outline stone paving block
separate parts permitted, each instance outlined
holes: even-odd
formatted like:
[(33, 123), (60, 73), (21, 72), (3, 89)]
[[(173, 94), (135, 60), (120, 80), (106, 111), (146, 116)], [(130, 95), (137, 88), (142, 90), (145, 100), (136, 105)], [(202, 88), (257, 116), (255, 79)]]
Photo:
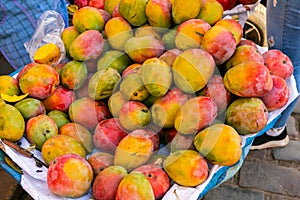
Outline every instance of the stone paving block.
[(300, 142), (298, 141), (290, 140), (289, 144), (285, 147), (281, 148), (273, 148), (272, 151), (273, 155), (276, 160), (280, 160), (295, 161), (300, 161)]
[(296, 117), (290, 116), (288, 119), (286, 126), (288, 135), (290, 136), (297, 137), (299, 133), (298, 133), (296, 125), (297, 126), (298, 124), (296, 120), (298, 119), (294, 118)]
[(297, 170), (292, 168), (284, 167), (269, 163), (261, 163), (250, 161), (246, 161), (240, 171), (240, 176), (239, 185), (243, 187), (255, 188), (261, 190), (275, 193), (280, 194), (300, 197), (300, 172)]
[(222, 184), (216, 188), (208, 192), (206, 196), (202, 199), (205, 200), (230, 200), (239, 200), (243, 199), (248, 200), (264, 200), (264, 194), (263, 192), (259, 192), (233, 187), (229, 185)]

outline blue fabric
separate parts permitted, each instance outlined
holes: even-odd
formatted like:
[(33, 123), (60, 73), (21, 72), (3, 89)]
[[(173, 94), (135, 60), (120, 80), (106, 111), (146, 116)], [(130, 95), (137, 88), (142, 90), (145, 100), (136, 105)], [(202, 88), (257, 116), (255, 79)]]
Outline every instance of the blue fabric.
[(39, 17), (47, 10), (53, 10), (61, 14), (66, 26), (68, 26), (68, 17), (67, 6), (65, 0), (45, 0), (41, 1), (35, 0), (0, 0), (0, 50), (3, 55), (15, 70), (21, 68), (27, 64), (31, 62), (29, 56), (29, 55), (24, 46), (24, 43), (30, 40), (36, 28)]

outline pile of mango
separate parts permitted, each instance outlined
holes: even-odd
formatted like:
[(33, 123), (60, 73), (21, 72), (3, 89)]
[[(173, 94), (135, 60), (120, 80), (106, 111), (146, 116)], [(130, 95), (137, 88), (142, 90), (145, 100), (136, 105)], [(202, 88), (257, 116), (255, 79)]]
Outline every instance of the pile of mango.
[(278, 50), (271, 50), (261, 53), (254, 42), (242, 39), (243, 29), (235, 19), (222, 19), (223, 9), (220, 3), (216, 0), (105, 0), (101, 7), (83, 6), (73, 13), (71, 26), (64, 28), (61, 38), (65, 46), (67, 59), (57, 63), (61, 55), (60, 49), (54, 44), (49, 43), (40, 47), (35, 54), (33, 63), (29, 63), (15, 76), (0, 76), (0, 138), (16, 142), (25, 137), (36, 149), (41, 151), (43, 161), (49, 164), (47, 183), (49, 189), (53, 194), (64, 197), (80, 197), (90, 190), (94, 199), (161, 199), (166, 193), (173, 183), (188, 187), (195, 187), (206, 181), (213, 165), (232, 166), (240, 160), (242, 152), (241, 135), (253, 134), (262, 130), (268, 122), (268, 112), (276, 110), (287, 104), (290, 93), (285, 80), (293, 74), (293, 66), (289, 58)]

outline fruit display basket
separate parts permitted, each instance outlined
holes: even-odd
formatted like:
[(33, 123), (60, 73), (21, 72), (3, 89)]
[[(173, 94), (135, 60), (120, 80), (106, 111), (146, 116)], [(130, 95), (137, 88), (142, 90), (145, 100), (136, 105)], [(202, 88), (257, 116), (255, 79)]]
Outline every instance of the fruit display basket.
[[(12, 175), (20, 184), (27, 193), (35, 199), (73, 199), (84, 200), (93, 199), (92, 187), (85, 193), (79, 197), (73, 198), (69, 198), (56, 195), (51, 191), (50, 191), (47, 180), (50, 167), (48, 169), (48, 164), (53, 162), (46, 162), (43, 156), (41, 150), (36, 149), (37, 144), (33, 148), (31, 142), (24, 136), (13, 145), (9, 143), (4, 139), (0, 139), (0, 148), (3, 150), (0, 155), (0, 166)], [(170, 180), (171, 185), (161, 199), (165, 200), (182, 199), (188, 199), (193, 200), (200, 199), (206, 195), (210, 190), (218, 186), (224, 182), (232, 178), (238, 171), (241, 167), (249, 151), (254, 138), (264, 133), (271, 128), (274, 124), (276, 120), (280, 116), (282, 112), (299, 94), (296, 87), (296, 82), (293, 75), (286, 79), (286, 84), (289, 90), (290, 94), (287, 103), (282, 107), (273, 111), (271, 111), (266, 114), (266, 108), (263, 113), (267, 115), (267, 121), (264, 127), (260, 131), (248, 134), (240, 134), (240, 135), (236, 132), (238, 136), (240, 142), (236, 142), (241, 152), (236, 163), (225, 165), (213, 164), (213, 160), (212, 162), (207, 161), (207, 170), (208, 174), (204, 181), (194, 186), (184, 186), (177, 183), (173, 180)], [(201, 62), (197, 62), (199, 57), (195, 58), (193, 53), (197, 51), (197, 56), (205, 55), (199, 59), (203, 59), (205, 61), (202, 63), (213, 63), (211, 73), (208, 80), (216, 70), (214, 69), (216, 65), (221, 65), (226, 61), (222, 60), (224, 55), (221, 55), (219, 59), (212, 57), (209, 53), (203, 53), (204, 51), (200, 46), (195, 47), (193, 46), (195, 43), (189, 43), (190, 41), (184, 39), (184, 36), (181, 41), (177, 44), (183, 49), (185, 49), (181, 51), (191, 53), (187, 55), (192, 57), (192, 65), (201, 65)], [(49, 35), (45, 35), (48, 37), (46, 43), (49, 42), (58, 41), (57, 45), (61, 50), (61, 58), (55, 61), (59, 62), (65, 58), (63, 57), (72, 57), (63, 67), (68, 65), (68, 63), (75, 63), (77, 59), (79, 60), (81, 59), (85, 61), (91, 59), (95, 59), (95, 57), (90, 57), (94, 52), (90, 52), (85, 55), (79, 55), (83, 52), (79, 51), (77, 47), (81, 45), (86, 46), (87, 42), (83, 40), (85, 42), (79, 41), (72, 50), (72, 46), (71, 44), (68, 50), (65, 47), (67, 46), (62, 43), (61, 38), (53, 37), (49, 37)], [(99, 47), (101, 50), (100, 55), (104, 47), (103, 40), (102, 36), (98, 37), (100, 33), (94, 30), (84, 31), (80, 34), (88, 32), (94, 34), (94, 35), (89, 36), (88, 40), (91, 41), (88, 45), (93, 45), (94, 42), (99, 42), (94, 50), (96, 51)], [(149, 40), (144, 40), (142, 41), (138, 39), (143, 37), (143, 36), (135, 38), (131, 36), (132, 38), (136, 39), (131, 43), (128, 42), (131, 38), (125, 41), (132, 45), (127, 48), (132, 46), (136, 46), (137, 42), (140, 45), (144, 45), (145, 41), (150, 43), (150, 45), (154, 45), (157, 49), (161, 50), (157, 39), (151, 35), (151, 37), (145, 36), (144, 37), (152, 38)], [(111, 74), (107, 74), (103, 76), (100, 74), (98, 77), (94, 78), (94, 75), (99, 71), (104, 72), (100, 70), (102, 69), (97, 69), (89, 80), (89, 84), (99, 84), (91, 81), (98, 80), (106, 79), (106, 76), (110, 76), (110, 80), (114, 78)], [(230, 35), (230, 40), (226, 40), (226, 43), (230, 44), (231, 41), (235, 49), (237, 44), (236, 40), (231, 32), (227, 30), (228, 29), (223, 27), (215, 30), (224, 31), (225, 34)], [(157, 149), (157, 153), (167, 156), (170, 154), (170, 149), (165, 148), (167, 145), (160, 143), (159, 147), (163, 147)], [(130, 57), (132, 60), (137, 59), (139, 63), (143, 63), (144, 66), (150, 62), (151, 57), (145, 60), (141, 60), (144, 56), (147, 57), (148, 53), (142, 52), (142, 56), (135, 58)], [(42, 62), (38, 59), (34, 58), (35, 54), (38, 48), (35, 46), (32, 50), (30, 56), (32, 60)], [(89, 88), (89, 94), (87, 95), (93, 96), (96, 100), (96, 96), (100, 99), (101, 95), (97, 96), (97, 91)], [(12, 77), (17, 78), (21, 73), (24, 68), (18, 70), (11, 74)], [(145, 73), (144, 77), (149, 74), (153, 73), (152, 76), (160, 76), (155, 72), (159, 71), (155, 68), (154, 72), (150, 70)], [(89, 151), (85, 158), (87, 158), (93, 153), (98, 151), (100, 149), (94, 148)], [(131, 129), (129, 126), (125, 128), (125, 122), (123, 129), (131, 130), (127, 134), (134, 132), (137, 128), (135, 127)], [(267, 51), (267, 49), (262, 47), (256, 46), (261, 54)], [(37, 37), (35, 33), (33, 36), (33, 40), (29, 41), (34, 43), (39, 42), (35, 39), (41, 39), (41, 37)], [(136, 83), (133, 81), (123, 87), (124, 90), (132, 88), (130, 84)], [(110, 44), (113, 47), (117, 49), (120, 44), (119, 39), (116, 43)], [(210, 121), (204, 126), (200, 128), (203, 129), (207, 127), (213, 123), (214, 117), (213, 120)], [(215, 103), (211, 103), (214, 107), (214, 113), (216, 117), (217, 113), (217, 107)], [(154, 143), (152, 140), (151, 145), (151, 149), (150, 156), (153, 152), (154, 155)], [(11, 160), (11, 165), (6, 164), (8, 162), (3, 159), (8, 156)], [(102, 84), (97, 85), (97, 90), (106, 89)], [(225, 15), (240, 14), (233, 10)], [(165, 62), (160, 62), (160, 67), (164, 67), (166, 65)], [(115, 23), (108, 32), (109, 33), (110, 30), (115, 31)], [(192, 94), (201, 90), (198, 88), (191, 92)], [(122, 88), (122, 82), (115, 88)], [(79, 73), (77, 78), (80, 79), (83, 73)], [(196, 37), (204, 35), (197, 32)], [(112, 95), (111, 94), (102, 99), (108, 100), (106, 99)], [(209, 99), (210, 103), (212, 100), (208, 96), (205, 100)], [(160, 68), (161, 72), (159, 73), (163, 73), (164, 68)], [(71, 174), (72, 178), (77, 176), (75, 174)], [(121, 21), (124, 23), (119, 17), (117, 23)], [(173, 84), (179, 88), (180, 84), (176, 85), (176, 83)], [(126, 80), (126, 76), (124, 76), (122, 81)], [(193, 50), (189, 52), (189, 48), (193, 48)], [(54, 59), (49, 60), (46, 61), (53, 62)], [(158, 58), (153, 62), (159, 62)], [(167, 79), (167, 76), (163, 76), (163, 79)], [(190, 28), (189, 24), (181, 30), (187, 27)], [(192, 45), (192, 46), (187, 48), (186, 44), (187, 45)], [(205, 29), (206, 25), (200, 28)], [(232, 53), (227, 59), (233, 55), (233, 51)], [(150, 66), (155, 66), (152, 62)], [(46, 64), (38, 64), (38, 66), (44, 65)], [(148, 68), (144, 67), (144, 72)], [(61, 78), (65, 78), (61, 74), (60, 75)], [(204, 123), (208, 119), (203, 119)], [(148, 125), (150, 126), (150, 121), (144, 128)], [(129, 56), (130, 51), (127, 51), (127, 53)], [(98, 54), (96, 58), (98, 59), (99, 55), (99, 51)], [(52, 31), (56, 34), (58, 31)], [(72, 67), (77, 67), (77, 65), (73, 65)], [(31, 69), (35, 68), (37, 66), (33, 66)], [(138, 161), (139, 157), (134, 159)], [(100, 12), (98, 10), (92, 12)], [(80, 35), (79, 33), (77, 37), (78, 39)], [(105, 35), (109, 38), (109, 34)], [(175, 64), (171, 67), (175, 68)], [(189, 63), (185, 65), (189, 67)], [(193, 70), (193, 66), (189, 69)], [(202, 71), (210, 71), (206, 69)], [(271, 75), (268, 75), (269, 79), (270, 79)], [(44, 100), (46, 97), (40, 98)], [(206, 104), (206, 106), (210, 106), (210, 104)], [(43, 57), (43, 52), (40, 57)], [(179, 60), (177, 65), (180, 65)], [(115, 68), (113, 73), (115, 73), (116, 69)], [(198, 157), (198, 152), (195, 151)], [(180, 57), (179, 54), (176, 59)], [(188, 90), (191, 89), (189, 85)], [(70, 170), (73, 168), (69, 166)], [(240, 31), (243, 28), (239, 28)], [(142, 31), (140, 34), (144, 34)], [(207, 65), (209, 69), (209, 64), (207, 64)], [(119, 83), (117, 79), (116, 83)], [(194, 97), (188, 97), (191, 99)], [(121, 109), (120, 111), (117, 113), (121, 113)], [(206, 160), (201, 157), (202, 160)], [(130, 168), (129, 171), (134, 168)], [(199, 173), (197, 170), (195, 173)], [(142, 155), (140, 158), (143, 159)], [(31, 44), (30, 42), (26, 44)], [(200, 71), (200, 76), (202, 75)], [(204, 87), (205, 83), (201, 89)], [(170, 89), (168, 87), (167, 91)], [(105, 94), (106, 91), (102, 93)], [(176, 127), (179, 129), (180, 127)], [(149, 138), (149, 134), (147, 137)], [(42, 148), (40, 145), (40, 149)], [(81, 26), (82, 24), (78, 25)], [(134, 32), (137, 33), (138, 31)], [(189, 31), (186, 32), (189, 33)], [(94, 33), (97, 32), (97, 34)], [(153, 32), (150, 33), (153, 34)], [(162, 54), (162, 52), (159, 53)], [(62, 73), (62, 71), (59, 72)], [(199, 132), (199, 130), (196, 131)], [(119, 156), (120, 161), (121, 160)]]

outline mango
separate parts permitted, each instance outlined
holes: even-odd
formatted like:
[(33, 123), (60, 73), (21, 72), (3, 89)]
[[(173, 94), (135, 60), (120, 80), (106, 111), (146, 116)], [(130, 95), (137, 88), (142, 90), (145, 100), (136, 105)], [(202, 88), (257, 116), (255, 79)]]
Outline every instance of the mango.
[(111, 117), (110, 113), (107, 106), (104, 102), (100, 101), (96, 101), (88, 97), (83, 97), (85, 98), (78, 99), (72, 102), (72, 103), (69, 107), (68, 112), (71, 122), (79, 123), (89, 130), (93, 131), (99, 122), (103, 120)]
[(178, 111), (175, 118), (174, 125), (175, 129), (179, 132), (183, 134), (194, 134), (201, 130), (202, 129), (208, 126), (213, 122), (217, 115), (217, 106), (210, 97), (199, 96), (198, 97), (194, 97), (185, 102), (182, 106)]
[(91, 166), (93, 170), (95, 178), (101, 171), (102, 171), (106, 168), (113, 165), (114, 156), (112, 154), (105, 152), (95, 151), (97, 152), (92, 152), (90, 156), (89, 156), (87, 160)]
[(23, 73), (19, 80), (19, 86), (21, 90), (24, 94), (29, 92), (29, 96), (41, 100), (46, 98), (52, 94), (53, 94), (60, 82), (60, 78), (58, 73), (56, 72), (54, 68), (48, 65), (42, 64), (37, 65), (33, 66)]
[(72, 25), (72, 26), (67, 27), (63, 30), (61, 34), (61, 38), (64, 44), (67, 56), (70, 57), (69, 50), (70, 47), (75, 38), (80, 34), (77, 30), (75, 26)]
[(120, 141), (116, 149), (114, 156), (114, 165), (118, 165), (123, 166), (126, 170), (130, 171), (133, 169), (146, 163), (150, 158), (154, 149), (153, 142), (149, 135), (145, 130), (141, 129), (137, 129), (131, 132)]
[(122, 17), (126, 19), (131, 25), (136, 26), (140, 26), (147, 23), (147, 19), (145, 11), (145, 10), (148, 0), (120, 0), (119, 5), (119, 11)]
[(221, 26), (226, 28), (232, 33), (237, 45), (240, 42), (243, 35), (243, 28), (241, 24), (240, 24), (238, 20), (232, 19), (221, 19), (214, 25), (217, 26)]
[(63, 135), (67, 135), (72, 137), (78, 141), (84, 148), (86, 150), (87, 154), (91, 153), (94, 147), (93, 142), (93, 137), (90, 131), (83, 126), (77, 123), (66, 123), (59, 129), (59, 133)]
[(104, 47), (104, 40), (102, 35), (99, 31), (93, 30), (87, 30), (82, 33), (74, 39), (69, 48), (69, 53), (72, 58), (79, 61), (85, 61), (91, 59), (96, 59), (102, 54)]
[(104, 8), (112, 17), (113, 11), (115, 8), (116, 7), (118, 7), (118, 5), (120, 1), (121, 0), (108, 0), (110, 1), (105, 1), (104, 4)]
[(133, 37), (133, 32), (131, 26), (124, 18), (120, 17), (114, 17), (109, 20), (108, 21), (105, 26), (105, 35), (109, 44), (113, 49), (122, 51), (124, 48), (124, 44), (129, 38)]
[(131, 63), (131, 61), (129, 57), (124, 53), (120, 51), (115, 50), (106, 51), (106, 52), (100, 56), (97, 62), (97, 70), (106, 69), (104, 68), (110, 67), (116, 69), (121, 74)]
[(190, 19), (180, 24), (177, 29), (177, 33), (175, 39), (175, 43), (177, 48), (183, 50), (194, 48), (199, 48), (201, 43), (201, 41), (204, 35), (211, 27), (207, 22), (201, 19)]
[(42, 102), (45, 107), (47, 111), (55, 110), (59, 110), (65, 112), (67, 112), (70, 105), (76, 98), (76, 93), (72, 90), (70, 90), (62, 86), (58, 86), (54, 93), (42, 101)]
[(174, 0), (172, 3), (172, 18), (174, 23), (176, 24), (180, 24), (185, 21), (191, 19), (195, 18), (198, 14), (201, 8), (202, 4), (202, 0)]
[(109, 166), (98, 174), (94, 180), (92, 187), (92, 194), (95, 199), (116, 199), (116, 195), (118, 187), (121, 181), (127, 174), (127, 173), (126, 169), (121, 166)]
[(201, 9), (196, 18), (199, 19), (205, 20), (206, 22), (212, 26), (217, 22), (222, 19), (224, 10), (222, 4), (217, 0), (203, 0), (202, 3)]
[(165, 62), (170, 66), (174, 65), (173, 64), (173, 63), (177, 57), (178, 56), (182, 53), (182, 51), (178, 49), (175, 48), (175, 49), (166, 50), (159, 58), (161, 60)]
[(178, 150), (171, 154), (165, 159), (163, 163), (163, 167), (166, 172), (168, 175), (172, 180), (180, 185), (189, 187), (193, 187), (198, 185), (202, 183), (207, 179), (208, 175), (208, 166), (206, 161), (197, 151), (193, 150)]
[(161, 38), (161, 39), (163, 42), (165, 46), (165, 49), (168, 50), (172, 49), (177, 48), (175, 42), (175, 38), (177, 33), (177, 29), (179, 25), (174, 25), (176, 26), (171, 26), (169, 30), (168, 28), (163, 34)]
[(139, 172), (132, 172), (128, 174), (124, 176), (124, 177), (121, 181), (118, 187), (116, 196), (116, 200), (128, 200), (132, 199), (149, 200), (154, 200), (155, 198), (151, 185), (145, 175)]
[(189, 98), (189, 96), (177, 88), (172, 88), (163, 96), (155, 100), (151, 107), (151, 120), (152, 118), (154, 124), (158, 125), (160, 127), (166, 128), (170, 128), (174, 127), (174, 125), (175, 117), (178, 111), (181, 107)]
[(53, 110), (47, 113), (47, 115), (53, 119), (56, 123), (58, 127), (59, 130), (64, 124), (71, 122), (70, 121), (69, 117), (67, 113), (59, 110)]
[(126, 100), (142, 101), (146, 99), (150, 94), (142, 80), (142, 76), (138, 74), (130, 74), (124, 78), (120, 84), (120, 91)]
[(21, 91), (18, 84), (18, 79), (15, 79), (14, 77), (7, 75), (1, 75), (0, 78), (0, 94), (2, 93), (13, 96), (14, 95), (18, 95), (22, 92)]
[(148, 58), (143, 64), (141, 70), (141, 75), (143, 83), (144, 83), (147, 90), (152, 96), (156, 97), (160, 97), (165, 95), (169, 89), (171, 85), (172, 81), (172, 74), (171, 69), (168, 65), (168, 64), (158, 58)]
[(94, 131), (93, 138), (93, 143), (96, 148), (102, 151), (108, 152), (113, 154), (119, 143), (126, 135), (127, 137), (127, 133), (122, 127), (118, 118), (109, 118), (99, 122)]
[(262, 130), (266, 125), (268, 121), (268, 111), (265, 105), (261, 99), (256, 97), (246, 97), (244, 98), (239, 98), (232, 102), (227, 109), (225, 119), (227, 124), (231, 126), (238, 131), (239, 134), (243, 134), (243, 135), (256, 133)]
[(215, 63), (213, 57), (209, 53), (202, 49), (187, 49), (177, 57), (173, 63), (172, 67), (173, 69), (172, 74), (173, 72), (173, 78), (176, 86), (184, 92), (193, 93), (205, 87), (206, 84), (213, 74), (215, 69)]
[(168, 28), (172, 25), (172, 19), (171, 12), (172, 4), (168, 1), (170, 0), (149, 0), (147, 3), (145, 10), (145, 13), (150, 25), (153, 27)]
[(69, 61), (69, 62), (65, 64), (61, 70), (60, 74), (61, 80), (61, 84), (66, 88), (72, 90), (76, 90), (82, 87), (87, 77), (88, 72), (86, 66), (84, 62), (73, 60), (74, 61)]
[(41, 150), (42, 147), (46, 140), (57, 135), (58, 135), (58, 129), (57, 125), (54, 120), (50, 117), (44, 114), (43, 114), (36, 116), (29, 119), (26, 124), (26, 137), (31, 144), (34, 145), (36, 149)]
[(223, 64), (226, 61), (234, 54), (237, 43), (232, 33), (226, 28), (222, 26), (217, 26), (215, 25), (209, 29), (204, 35), (201, 41), (201, 48), (205, 49), (206, 51), (212, 55), (216, 64), (219, 65)]
[(141, 37), (133, 37), (127, 40), (124, 45), (124, 50), (127, 54), (133, 61), (138, 63), (142, 63), (149, 58), (156, 57), (158, 57), (163, 53), (164, 49), (164, 45), (162, 41), (158, 39), (154, 36), (145, 36)]
[(159, 166), (155, 164), (146, 164), (134, 169), (133, 172), (139, 172), (143, 173), (151, 185), (152, 189), (154, 193), (155, 199), (159, 199), (162, 198), (169, 188), (170, 186), (170, 179), (164, 170)]
[(23, 117), (19, 110), (13, 106), (9, 104), (2, 104), (0, 107), (0, 128), (1, 126), (0, 133), (0, 138), (9, 140), (13, 142), (20, 140), (22, 138), (25, 131), (25, 122)]
[(44, 105), (40, 100), (33, 98), (29, 98), (31, 97), (27, 98), (26, 98), (16, 103), (14, 106), (15, 107), (19, 110), (23, 117), (26, 121), (32, 117), (34, 117), (41, 114), (46, 114), (46, 109)]
[(93, 30), (102, 31), (104, 27), (105, 22), (100, 10), (94, 7), (89, 6), (85, 6), (75, 11), (72, 18), (72, 23), (74, 27), (75, 25), (76, 30), (81, 33), (88, 30)]
[(225, 70), (228, 70), (234, 66), (244, 62), (257, 62), (264, 63), (264, 59), (262, 54), (259, 52), (257, 48), (250, 45), (243, 45), (237, 47), (233, 55), (230, 59), (225, 62)]
[(224, 84), (227, 89), (232, 93), (238, 96), (243, 97), (261, 97), (265, 95), (272, 90), (273, 83), (272, 78), (270, 72), (267, 67), (263, 64), (258, 62), (245, 62), (235, 66), (227, 71), (224, 76)]
[(87, 193), (92, 184), (93, 176), (93, 172), (88, 162), (83, 158), (75, 154), (69, 154), (63, 155), (58, 157), (51, 163), (47, 172), (47, 185), (49, 190), (54, 194), (61, 197), (69, 197), (74, 198), (79, 197)]
[(227, 166), (231, 166), (238, 162), (242, 155), (241, 138), (237, 131), (232, 127), (228, 125), (224, 124), (215, 124), (208, 127), (196, 134), (194, 138), (194, 145), (197, 150), (203, 156), (208, 160), (214, 164), (218, 165)]
[(125, 97), (123, 97), (122, 93), (119, 91), (117, 91), (111, 95), (108, 100), (108, 105), (107, 103), (110, 112), (112, 116), (117, 118), (119, 115), (119, 113), (122, 107), (127, 101)]
[(123, 105), (119, 113), (119, 119), (121, 124), (126, 130), (131, 131), (138, 129), (143, 128), (150, 124), (151, 120), (150, 114), (150, 110), (142, 103), (137, 101), (129, 101)]
[(170, 151), (171, 153), (175, 152), (179, 150), (195, 150), (195, 148), (193, 144), (193, 142), (195, 135), (193, 134), (184, 134), (178, 133), (178, 135), (177, 133), (169, 144)]
[(76, 154), (83, 158), (85, 158), (86, 154), (86, 152), (84, 148), (77, 140), (70, 136), (58, 134), (58, 135), (52, 137), (46, 140), (43, 145), (41, 149), (41, 152), (43, 160), (48, 164), (49, 164), (53, 161), (58, 157), (67, 154)]
[(100, 70), (93, 74), (88, 84), (88, 93), (89, 97), (95, 100), (101, 100), (111, 96), (116, 86), (121, 78), (121, 76), (117, 70), (113, 68), (107, 68)]
[(204, 88), (197, 93), (197, 96), (205, 96), (209, 97), (216, 103), (218, 111), (218, 115), (219, 115), (225, 111), (230, 103), (232, 96), (230, 92), (225, 88), (223, 77), (220, 75), (213, 75)]
[(53, 65), (51, 64), (56, 64), (59, 60), (61, 56), (60, 49), (56, 44), (52, 43), (43, 44), (43, 45), (39, 47), (38, 48), (34, 54), (33, 59), (36, 63), (42, 64)]
[(140, 74), (141, 74), (141, 68), (142, 64), (138, 63), (134, 63), (130, 65), (123, 71), (122, 76), (122, 78), (125, 78), (127, 75), (135, 73)]
[(279, 109), (286, 105), (289, 99), (290, 95), (290, 90), (287, 85), (286, 81), (281, 77), (276, 75), (270, 75), (272, 76), (273, 86), (271, 91), (262, 97), (261, 98), (269, 112), (272, 111)]

